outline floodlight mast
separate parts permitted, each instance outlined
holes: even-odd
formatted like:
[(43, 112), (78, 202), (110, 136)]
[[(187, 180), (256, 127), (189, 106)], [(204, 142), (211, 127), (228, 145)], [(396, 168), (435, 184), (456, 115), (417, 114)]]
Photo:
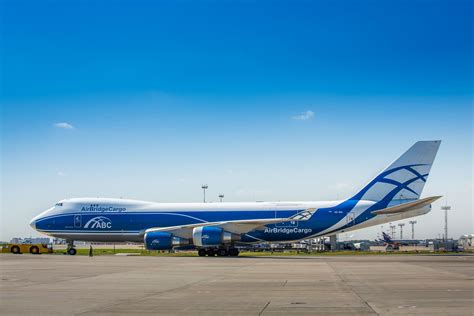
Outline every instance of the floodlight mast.
[(400, 228), (400, 239), (403, 239), (403, 225), (404, 227), (405, 223), (399, 223), (398, 225)]
[(206, 203), (206, 189), (208, 189), (208, 185), (207, 184), (203, 184), (201, 187), (203, 190), (203, 202)]
[(446, 205), (441, 207), (441, 209), (445, 211), (445, 227), (444, 238), (446, 242), (448, 239), (448, 211), (451, 210), (451, 206)]
[(395, 233), (396, 225), (392, 225), (392, 223), (390, 223), (390, 230), (391, 238), (395, 239), (393, 238), (395, 238)]
[(408, 222), (411, 224), (412, 228), (412, 240), (416, 239), (415, 238), (414, 235), (415, 237), (414, 229), (414, 225), (418, 222), (414, 220)]

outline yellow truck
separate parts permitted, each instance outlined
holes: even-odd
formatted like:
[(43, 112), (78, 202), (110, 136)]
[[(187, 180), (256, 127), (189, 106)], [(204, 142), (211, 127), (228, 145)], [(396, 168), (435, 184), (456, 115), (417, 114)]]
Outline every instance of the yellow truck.
[(2, 246), (2, 253), (12, 253), (16, 254), (27, 253), (35, 254), (48, 253), (53, 253), (53, 249), (51, 244), (6, 244)]

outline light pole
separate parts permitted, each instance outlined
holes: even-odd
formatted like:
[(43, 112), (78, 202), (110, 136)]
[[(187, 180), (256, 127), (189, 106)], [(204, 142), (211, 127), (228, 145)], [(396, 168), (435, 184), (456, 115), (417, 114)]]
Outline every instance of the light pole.
[(400, 228), (400, 239), (403, 239), (403, 225), (404, 227), (405, 223), (399, 223), (398, 225)]
[(412, 228), (412, 240), (416, 239), (413, 237), (415, 236), (414, 231), (414, 225), (418, 222), (413, 220), (408, 222), (411, 224)]
[(208, 189), (208, 185), (207, 184), (203, 184), (201, 188), (203, 189), (203, 202), (206, 203), (206, 189)]
[(444, 206), (442, 206), (441, 209), (445, 211), (445, 227), (444, 238), (446, 242), (448, 239), (448, 211), (451, 210), (451, 207), (446, 205)]
[(217, 196), (219, 197), (221, 204), (222, 202), (223, 197), (224, 199), (224, 194), (222, 193)]
[(391, 233), (391, 237), (394, 238), (395, 238), (395, 231), (396, 225), (392, 225), (390, 224)]

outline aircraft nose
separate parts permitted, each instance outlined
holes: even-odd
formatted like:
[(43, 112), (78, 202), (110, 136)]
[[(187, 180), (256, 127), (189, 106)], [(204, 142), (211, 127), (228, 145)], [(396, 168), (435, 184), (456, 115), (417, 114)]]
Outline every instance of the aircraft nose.
[(36, 229), (36, 220), (37, 222), (36, 218), (34, 218), (29, 222), (31, 223), (29, 223), (32, 228), (35, 229)]
[(29, 225), (35, 230), (42, 230), (42, 226), (44, 225), (44, 220), (49, 216), (47, 215), (51, 215), (51, 211), (55, 208), (54, 207), (44, 211), (38, 215), (34, 217), (30, 220)]

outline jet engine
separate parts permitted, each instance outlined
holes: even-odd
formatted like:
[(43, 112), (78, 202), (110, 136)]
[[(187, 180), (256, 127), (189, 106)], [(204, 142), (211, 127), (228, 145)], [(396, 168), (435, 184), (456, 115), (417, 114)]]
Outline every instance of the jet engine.
[(146, 232), (144, 238), (144, 242), (146, 249), (151, 250), (164, 250), (171, 249), (174, 247), (178, 247), (182, 246), (189, 245), (189, 241), (190, 240), (174, 236), (171, 233), (155, 231), (149, 231), (151, 232)]
[(219, 246), (223, 244), (229, 243), (241, 240), (239, 235), (224, 231), (221, 227), (207, 226), (203, 226), (201, 227), (195, 227), (193, 230), (193, 244), (198, 247), (215, 247)]

